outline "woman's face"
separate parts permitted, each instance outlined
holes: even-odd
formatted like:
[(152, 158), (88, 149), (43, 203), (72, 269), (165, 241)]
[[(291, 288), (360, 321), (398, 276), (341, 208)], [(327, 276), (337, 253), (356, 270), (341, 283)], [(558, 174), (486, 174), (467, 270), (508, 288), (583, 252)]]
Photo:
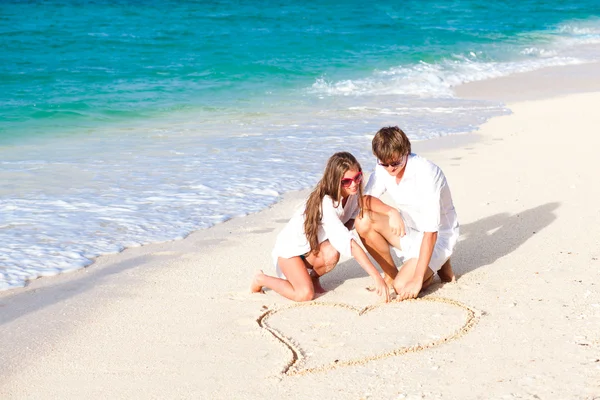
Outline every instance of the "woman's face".
[(350, 169), (345, 172), (341, 180), (342, 197), (347, 197), (350, 195), (357, 194), (362, 181), (362, 172), (356, 169)]

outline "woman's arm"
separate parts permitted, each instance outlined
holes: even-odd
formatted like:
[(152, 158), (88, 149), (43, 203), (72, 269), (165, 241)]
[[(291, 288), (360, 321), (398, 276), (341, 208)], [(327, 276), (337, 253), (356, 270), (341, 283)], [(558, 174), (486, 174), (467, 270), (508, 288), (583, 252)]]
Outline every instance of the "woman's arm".
[(378, 294), (384, 297), (385, 302), (389, 302), (389, 290), (385, 282), (360, 245), (358, 244), (349, 230), (342, 222), (337, 214), (330, 198), (326, 197), (322, 204), (323, 216), (321, 222), (327, 237), (334, 248), (342, 254), (354, 257), (362, 268), (375, 280), (375, 284)]
[(382, 277), (370, 260), (361, 246), (353, 239), (352, 239), (351, 243), (352, 255), (357, 261), (362, 268), (373, 278), (375, 282), (376, 290), (377, 294), (383, 297), (385, 302), (389, 302), (389, 290), (387, 285)]

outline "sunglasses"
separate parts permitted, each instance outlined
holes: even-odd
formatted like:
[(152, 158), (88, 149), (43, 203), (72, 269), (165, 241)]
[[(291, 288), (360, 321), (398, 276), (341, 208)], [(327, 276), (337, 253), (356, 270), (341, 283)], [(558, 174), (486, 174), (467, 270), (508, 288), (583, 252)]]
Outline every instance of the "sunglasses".
[(341, 180), (341, 183), (342, 187), (349, 187), (351, 186), (353, 182), (357, 184), (360, 184), (362, 181), (363, 176), (362, 172), (358, 172), (357, 175), (352, 178), (346, 178)]
[(383, 167), (385, 168), (389, 167), (393, 167), (394, 168), (399, 166), (403, 164), (406, 156), (402, 156), (398, 161), (391, 163), (383, 163), (380, 161), (378, 161), (378, 164)]

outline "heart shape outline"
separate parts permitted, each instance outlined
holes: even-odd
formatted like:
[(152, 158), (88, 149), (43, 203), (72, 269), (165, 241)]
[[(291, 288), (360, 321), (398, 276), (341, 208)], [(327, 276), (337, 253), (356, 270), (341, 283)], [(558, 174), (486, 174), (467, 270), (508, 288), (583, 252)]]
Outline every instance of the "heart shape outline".
[[(431, 296), (421, 298), (405, 300), (403, 302), (412, 302), (419, 301), (436, 302), (448, 304), (461, 308), (467, 312), (467, 317), (464, 324), (450, 335), (425, 344), (419, 344), (408, 347), (404, 346), (370, 356), (329, 363), (310, 368), (300, 368), (307, 358), (301, 347), (290, 338), (268, 324), (268, 319), (275, 314), (282, 311), (295, 308), (316, 306), (325, 307), (335, 307), (344, 308), (355, 312), (360, 316), (385, 305), (387, 303), (382, 303), (361, 308), (354, 307), (345, 303), (315, 302), (317, 301), (295, 303), (267, 310), (260, 315), (256, 321), (260, 327), (270, 333), (292, 353), (292, 358), (284, 367), (281, 374), (286, 376), (303, 375), (311, 373), (323, 372), (340, 367), (362, 365), (373, 361), (432, 348), (463, 336), (475, 326), (482, 313), (458, 301), (448, 298)], [(396, 300), (392, 302), (400, 302)]]

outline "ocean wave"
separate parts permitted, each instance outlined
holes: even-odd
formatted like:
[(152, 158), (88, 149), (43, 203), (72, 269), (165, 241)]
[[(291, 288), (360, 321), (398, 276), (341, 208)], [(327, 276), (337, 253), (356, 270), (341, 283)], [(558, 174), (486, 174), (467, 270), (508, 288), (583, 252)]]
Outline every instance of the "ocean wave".
[(571, 21), (565, 22), (559, 25), (552, 31), (550, 33), (556, 36), (555, 39), (556, 46), (562, 49), (570, 49), (575, 46), (580, 46), (594, 44), (600, 44), (600, 18), (594, 18), (584, 21)]
[(551, 50), (543, 48), (533, 47), (529, 47), (522, 50), (521, 49), (521, 54), (542, 57), (554, 57), (558, 55), (558, 52), (555, 50)]
[(559, 25), (555, 30), (558, 34), (567, 34), (577, 36), (600, 35), (600, 18), (593, 18), (586, 21), (571, 21), (565, 22)]
[(343, 80), (335, 82), (328, 81), (322, 77), (317, 79), (307, 91), (312, 94), (332, 96), (393, 95), (409, 95), (423, 97), (453, 97), (452, 88), (464, 83), (495, 78), (523, 72), (527, 72), (547, 67), (579, 64), (587, 62), (580, 58), (549, 56), (545, 58), (540, 58), (533, 60), (501, 62), (479, 62), (464, 58), (460, 60), (445, 60), (437, 64), (422, 62), (413, 66), (402, 66), (383, 71), (375, 71), (371, 77), (353, 80)]
[(308, 93), (324, 96), (406, 95), (424, 97), (453, 97), (452, 88), (464, 83), (489, 79), (556, 66), (563, 66), (594, 62), (600, 59), (600, 48), (590, 50), (590, 45), (600, 44), (600, 19), (593, 18), (588, 20), (567, 21), (547, 30), (524, 32), (505, 42), (500, 42), (448, 56), (435, 61), (423, 61), (413, 64), (404, 64), (384, 70), (373, 71), (370, 76), (354, 79), (329, 80), (326, 76), (321, 76), (307, 89)]

